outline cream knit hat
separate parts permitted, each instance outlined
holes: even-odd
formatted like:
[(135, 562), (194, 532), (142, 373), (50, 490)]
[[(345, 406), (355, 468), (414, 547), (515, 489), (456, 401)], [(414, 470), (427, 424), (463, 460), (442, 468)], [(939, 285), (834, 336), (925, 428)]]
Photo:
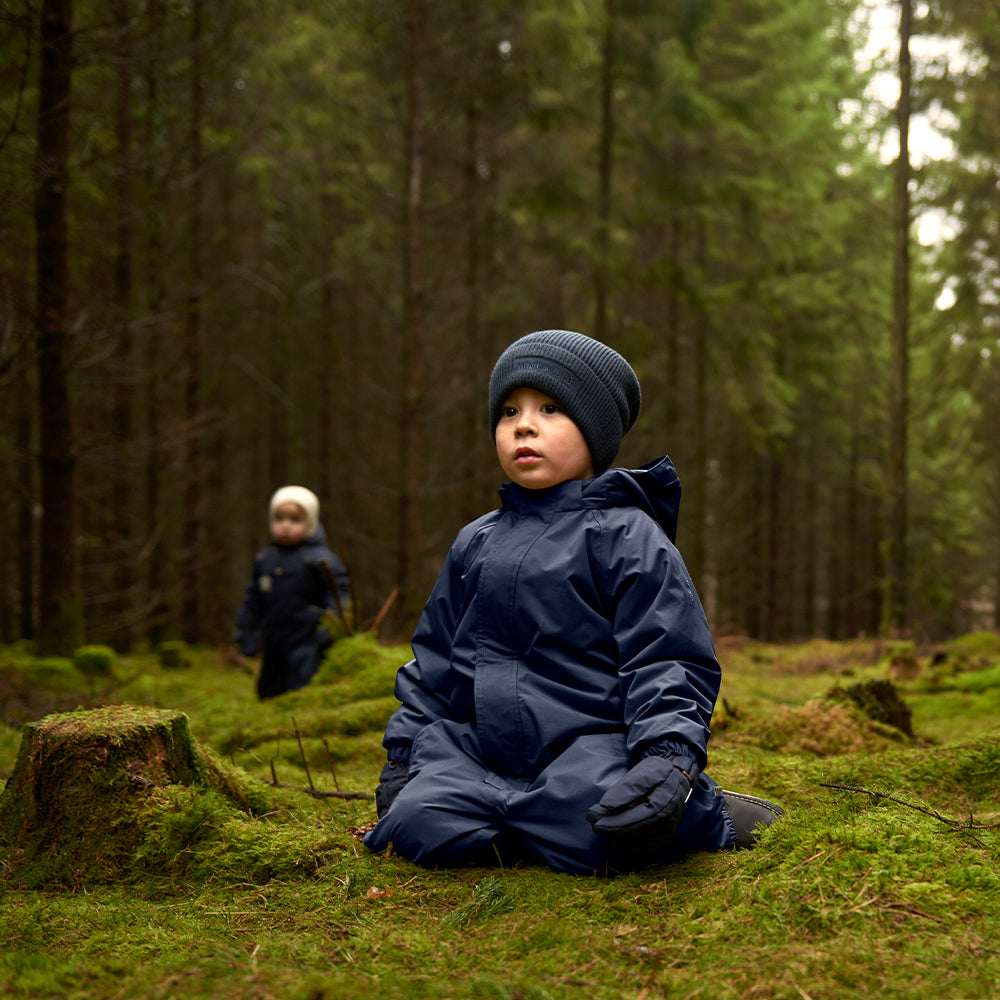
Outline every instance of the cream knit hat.
[(273, 519), (276, 508), (285, 503), (293, 503), (302, 508), (306, 515), (307, 527), (306, 534), (307, 538), (314, 534), (317, 529), (319, 521), (319, 502), (317, 497), (312, 491), (300, 486), (290, 485), (279, 488), (272, 496), (269, 505), (269, 516)]

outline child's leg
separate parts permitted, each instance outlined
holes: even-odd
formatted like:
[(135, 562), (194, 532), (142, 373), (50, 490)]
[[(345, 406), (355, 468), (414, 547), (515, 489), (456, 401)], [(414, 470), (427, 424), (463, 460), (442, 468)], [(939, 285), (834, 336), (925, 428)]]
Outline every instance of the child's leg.
[(291, 649), (287, 657), (286, 676), (286, 690), (298, 690), (308, 685), (318, 668), (321, 656), (321, 650), (318, 642), (310, 642)]
[(506, 821), (510, 828), (541, 860), (557, 870), (585, 874), (611, 874), (675, 860), (698, 851), (715, 851), (735, 846), (736, 834), (713, 780), (703, 775), (693, 790), (675, 834), (660, 845), (612, 845), (607, 839), (596, 834), (584, 814), (629, 769), (623, 738), (615, 734), (586, 736), (576, 741), (547, 768), (523, 795), (514, 795)]
[(271, 698), (281, 694), (288, 689), (285, 679), (286, 667), (284, 656), (274, 649), (269, 647), (265, 644), (262, 655), (260, 672), (257, 679), (257, 693), (260, 700)]
[(468, 864), (486, 864), (497, 860), (493, 845), (503, 834), (502, 815), (506, 810), (504, 789), (491, 782), (491, 773), (479, 757), (477, 740), (470, 727), (439, 723), (425, 729), (414, 746), (410, 764), (412, 776), (375, 828), (365, 838), (365, 845), (375, 852), (385, 851), (391, 844), (394, 853), (425, 867), (449, 867)]
[(624, 738), (617, 734), (596, 734), (579, 738), (548, 766), (524, 791), (513, 796), (507, 819), (516, 836), (543, 862), (556, 870), (578, 874), (606, 874), (608, 864), (606, 839), (595, 833), (584, 813), (627, 771), (627, 754)]

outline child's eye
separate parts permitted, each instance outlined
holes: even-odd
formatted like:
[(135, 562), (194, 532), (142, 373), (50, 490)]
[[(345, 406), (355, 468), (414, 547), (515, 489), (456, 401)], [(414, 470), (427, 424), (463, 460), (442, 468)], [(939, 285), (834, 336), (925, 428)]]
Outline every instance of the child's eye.
[(552, 402), (549, 402), (542, 405), (541, 412), (548, 415), (554, 414), (560, 412), (558, 405)]
[(516, 416), (518, 412), (516, 407), (512, 406), (503, 406), (501, 413), (502, 417), (506, 418), (510, 418)]

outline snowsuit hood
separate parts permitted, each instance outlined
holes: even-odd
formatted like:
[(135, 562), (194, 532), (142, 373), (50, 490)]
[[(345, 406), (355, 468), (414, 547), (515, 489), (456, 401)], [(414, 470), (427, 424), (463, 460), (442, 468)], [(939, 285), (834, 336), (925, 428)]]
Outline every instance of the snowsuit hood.
[(328, 545), (327, 535), (322, 524), (317, 524), (315, 529), (302, 543), (303, 546), (318, 546), (325, 549)]
[(528, 490), (511, 482), (501, 487), (500, 495), (503, 506), (515, 510), (530, 508), (546, 495), (558, 496), (570, 504), (578, 499), (581, 506), (597, 509), (622, 508), (636, 509), (648, 515), (663, 529), (671, 543), (675, 543), (681, 495), (681, 484), (671, 459), (666, 456), (635, 469), (615, 468), (586, 480), (571, 480), (545, 490)]

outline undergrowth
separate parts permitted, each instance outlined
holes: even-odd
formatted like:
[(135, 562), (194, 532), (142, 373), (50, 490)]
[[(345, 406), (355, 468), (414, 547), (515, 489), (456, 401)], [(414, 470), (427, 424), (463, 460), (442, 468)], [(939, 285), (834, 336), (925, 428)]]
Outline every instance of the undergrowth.
[(565, 998), (740, 998), (986, 998), (1000, 995), (1000, 922), (995, 901), (1000, 891), (1000, 700), (1000, 644), (989, 632), (960, 640), (944, 654), (921, 653), (918, 673), (896, 680), (896, 690), (912, 711), (912, 738), (868, 716), (853, 702), (830, 692), (886, 679), (895, 651), (874, 642), (773, 647), (744, 642), (719, 644), (725, 677), (711, 745), (710, 773), (725, 786), (768, 796), (788, 810), (753, 851), (708, 855), (610, 880), (562, 875), (529, 865), (430, 872), (365, 850), (352, 830), (375, 819), (371, 799), (335, 796), (371, 793), (382, 759), (381, 734), (393, 706), (391, 682), (408, 649), (382, 647), (366, 636), (340, 641), (311, 687), (259, 704), (247, 666), (224, 652), (191, 649), (189, 668), (163, 670), (155, 657), (121, 657), (112, 679), (74, 676), (71, 662), (34, 661), (25, 651), (0, 651), (6, 695), (0, 694), (0, 777), (9, 778), (18, 752), (26, 691), (34, 690), (33, 717), (103, 704), (127, 703), (183, 711), (213, 780), (201, 786), (166, 785), (147, 798), (135, 851), (110, 874), (80, 869), (69, 882), (49, 880), (40, 861), (29, 880), (18, 870), (16, 842), (0, 848), (0, 994), (29, 998), (290, 998), (296, 1000), (407, 998), (558, 1000)]

